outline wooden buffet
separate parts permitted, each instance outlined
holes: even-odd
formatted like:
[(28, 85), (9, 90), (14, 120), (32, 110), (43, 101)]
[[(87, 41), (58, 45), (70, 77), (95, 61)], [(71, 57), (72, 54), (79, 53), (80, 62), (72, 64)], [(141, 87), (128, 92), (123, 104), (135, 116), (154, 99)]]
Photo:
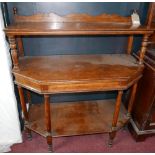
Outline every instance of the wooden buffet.
[[(14, 23), (7, 27), (4, 30), (8, 38), (10, 46), (13, 63), (13, 69), (12, 71), (15, 78), (15, 82), (18, 87), (21, 103), (25, 121), (25, 126), (30, 136), (31, 129), (32, 130), (45, 137), (46, 137), (49, 148), (52, 152), (52, 137), (57, 136), (66, 136), (99, 133), (109, 132), (109, 146), (111, 146), (117, 130), (124, 126), (130, 120), (132, 107), (134, 100), (138, 81), (142, 76), (144, 66), (143, 65), (143, 60), (145, 53), (148, 39), (152, 32), (145, 26), (133, 27), (130, 17), (124, 17), (117, 15), (102, 14), (97, 16), (93, 16), (86, 14), (71, 14), (64, 16), (60, 16), (53, 13), (49, 14), (38, 14), (30, 16), (21, 16), (17, 14), (17, 9), (14, 7)], [(83, 55), (64, 55), (42, 56), (24, 56), (22, 41), (22, 36), (48, 36), (58, 36), (89, 35), (93, 36), (98, 35), (126, 35), (129, 37), (127, 50), (122, 54), (105, 54)], [(74, 93), (83, 92), (106, 91), (110, 91), (113, 90), (118, 90), (116, 101), (112, 100), (82, 101), (75, 103), (50, 104), (50, 95), (60, 93)], [(44, 104), (31, 104), (28, 112), (27, 110), (23, 92), (23, 88), (44, 95)], [(142, 45), (138, 59), (132, 56), (132, 47), (135, 35), (142, 35), (143, 37)], [(129, 88), (131, 88), (131, 95), (127, 111), (123, 106), (122, 99), (123, 91)]]

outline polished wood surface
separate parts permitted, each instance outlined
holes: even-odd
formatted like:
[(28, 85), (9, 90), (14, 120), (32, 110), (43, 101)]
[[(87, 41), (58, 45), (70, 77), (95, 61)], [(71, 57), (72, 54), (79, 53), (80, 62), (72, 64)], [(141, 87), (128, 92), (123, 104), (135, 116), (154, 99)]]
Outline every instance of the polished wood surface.
[[(46, 138), (51, 150), (52, 139), (52, 135), (56, 136), (60, 135), (64, 136), (85, 134), (109, 132), (110, 144), (115, 136), (117, 130), (125, 124), (129, 119), (126, 110), (120, 108), (123, 90), (127, 89), (133, 85), (135, 86), (138, 81), (142, 76), (143, 68), (143, 60), (147, 48), (149, 36), (154, 32), (144, 25), (137, 27), (133, 26), (131, 22), (131, 17), (123, 17), (115, 14), (111, 15), (105, 14), (94, 16), (86, 14), (71, 14), (64, 16), (57, 15), (53, 13), (47, 14), (38, 14), (30, 16), (21, 16), (16, 13), (18, 13), (16, 8), (14, 8), (14, 23), (4, 29), (5, 32), (9, 39), (14, 68), (13, 69), (13, 73), (15, 77), (15, 82), (18, 86), (23, 87), (37, 93), (44, 95), (44, 105), (31, 105), (29, 113), (29, 117), (30, 119), (26, 127), (46, 137)], [(23, 57), (23, 50), (21, 38), (23, 36), (34, 36), (76, 35), (129, 35), (127, 54), (112, 54), (90, 55), (63, 55), (49, 56)], [(49, 103), (49, 95), (58, 93), (104, 91), (109, 91), (112, 90), (118, 90), (118, 96), (115, 102), (110, 100), (102, 101), (95, 101), (74, 103), (53, 104), (51, 109)], [(134, 35), (143, 35), (142, 46), (140, 52), (139, 63), (135, 58), (130, 55), (132, 53), (133, 39)], [(16, 37), (20, 52), (18, 54), (17, 50)], [(129, 106), (129, 111), (132, 109)], [(131, 99), (133, 103), (133, 97)]]
[(104, 54), (100, 55), (58, 55), (52, 56), (30, 57), (24, 57), (19, 60), (20, 66), (20, 71), (13, 70), (13, 74), (14, 74), (16, 78), (15, 82), (20, 85), (28, 89), (33, 90), (39, 93), (52, 93), (73, 92), (96, 91), (112, 90), (123, 89), (130, 87), (134, 81), (139, 79), (142, 76), (143, 66), (142, 64), (140, 67), (136, 60), (132, 56), (125, 54)]
[[(113, 118), (112, 114), (114, 111), (115, 104), (115, 100), (106, 100), (84, 101), (74, 102), (56, 103), (52, 103), (51, 109), (52, 131), (52, 135), (53, 137), (66, 136), (76, 135), (87, 134), (99, 133), (110, 132), (111, 130), (111, 123)], [(44, 124), (44, 105), (42, 104), (35, 104), (30, 107), (29, 114), (29, 124), (30, 129), (31, 129), (46, 137), (46, 128)], [(118, 119), (117, 130), (121, 128), (128, 120), (127, 115), (126, 117), (127, 112), (124, 107), (123, 104), (120, 109), (119, 117)]]
[(53, 13), (47, 14), (38, 14), (30, 16), (20, 16), (15, 13), (14, 18), (14, 24), (11, 25), (6, 28), (5, 29), (5, 33), (8, 35), (94, 35), (113, 34), (117, 35), (122, 34), (145, 34), (152, 33), (152, 31), (150, 31), (144, 26), (134, 27), (131, 22), (131, 17), (125, 17), (114, 14), (113, 15), (107, 14), (103, 14), (95, 16), (90, 15), (86, 14), (71, 14), (64, 16), (63, 17)]
[(14, 16), (14, 21), (15, 23), (28, 22), (28, 23), (33, 22), (66, 22), (87, 22), (85, 21), (92, 23), (101, 22), (114, 23), (118, 23), (122, 24), (131, 25), (131, 19), (130, 15), (129, 17), (120, 16), (116, 14), (105, 14), (95, 15), (95, 16), (84, 13), (72, 14), (70, 14), (62, 16), (59, 15), (54, 13), (44, 14), (37, 14), (29, 16), (22, 16), (17, 14), (17, 11), (15, 7)]
[(133, 27), (130, 25), (126, 25), (120, 24), (122, 25), (117, 24), (101, 23), (18, 23), (14, 25), (12, 25), (10, 26), (5, 29), (5, 33), (8, 35), (103, 35), (110, 34), (114, 35), (133, 34), (150, 34), (154, 31), (148, 30), (145, 26), (141, 26), (138, 28)]

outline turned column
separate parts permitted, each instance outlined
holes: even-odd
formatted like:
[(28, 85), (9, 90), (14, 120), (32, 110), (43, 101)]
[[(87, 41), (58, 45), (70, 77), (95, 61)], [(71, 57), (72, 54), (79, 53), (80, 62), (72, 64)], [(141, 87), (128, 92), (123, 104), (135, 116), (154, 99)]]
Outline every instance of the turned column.
[(139, 64), (142, 64), (143, 62), (143, 58), (144, 60), (145, 53), (147, 49), (148, 41), (148, 37), (149, 39), (150, 34), (145, 34), (147, 35), (144, 35), (142, 42), (140, 53)]
[(46, 129), (47, 133), (46, 138), (48, 146), (48, 148), (49, 152), (50, 152), (54, 151), (52, 149), (52, 141), (51, 126), (51, 118), (50, 103), (50, 96), (48, 95), (44, 95), (44, 99), (45, 113), (45, 121)]
[(127, 54), (129, 54), (130, 55), (132, 51), (133, 43), (134, 38), (133, 35), (130, 35), (128, 39), (128, 41)]
[[(24, 123), (25, 125), (29, 125), (28, 120), (28, 114), (26, 106), (26, 101), (25, 103), (24, 95), (22, 87), (18, 86), (18, 88), (20, 100), (21, 105), (24, 117), (24, 121), (25, 119)], [(28, 135), (28, 139), (31, 140), (32, 137), (30, 129), (26, 127), (26, 130)]]
[(137, 83), (136, 83), (132, 86), (131, 93), (128, 106), (128, 111), (127, 115), (130, 119), (131, 117), (131, 113), (133, 105), (135, 98), (137, 87)]
[(15, 36), (9, 36), (8, 38), (11, 51), (11, 54), (14, 68), (13, 66), (14, 71), (15, 70), (19, 70), (19, 64), (18, 59), (17, 48)]
[(109, 142), (108, 143), (109, 147), (111, 147), (113, 142), (113, 138), (114, 139), (116, 135), (116, 131), (118, 131), (116, 129), (119, 115), (121, 102), (122, 98), (123, 91), (121, 90), (119, 90), (118, 93), (115, 105), (115, 110), (114, 111), (112, 125), (111, 132), (109, 134)]

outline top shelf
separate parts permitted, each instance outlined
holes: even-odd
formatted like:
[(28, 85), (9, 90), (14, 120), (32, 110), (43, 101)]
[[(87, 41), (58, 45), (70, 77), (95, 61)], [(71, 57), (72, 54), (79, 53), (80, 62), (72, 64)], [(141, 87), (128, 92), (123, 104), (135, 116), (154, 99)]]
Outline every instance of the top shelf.
[(30, 16), (20, 16), (16, 14), (15, 13), (14, 20), (14, 24), (11, 25), (4, 29), (7, 35), (100, 35), (109, 34), (113, 35), (128, 34), (145, 34), (152, 33), (152, 31), (146, 28), (148, 27), (144, 26), (134, 27), (133, 26), (131, 22), (131, 17), (125, 17), (113, 14), (111, 15), (106, 14), (102, 14), (97, 16), (94, 16), (86, 14), (71, 14), (64, 16), (60, 16), (56, 14), (52, 13), (48, 14), (38, 14)]

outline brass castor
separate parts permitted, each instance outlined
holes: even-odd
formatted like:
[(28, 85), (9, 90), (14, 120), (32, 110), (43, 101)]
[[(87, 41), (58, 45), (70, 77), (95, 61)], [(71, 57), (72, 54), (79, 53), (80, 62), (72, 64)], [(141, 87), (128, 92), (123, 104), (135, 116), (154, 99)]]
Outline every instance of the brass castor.
[(113, 144), (113, 140), (109, 138), (108, 143), (108, 147), (111, 148)]
[(48, 151), (49, 153), (53, 153), (52, 145), (48, 145)]
[(30, 142), (32, 139), (32, 134), (31, 133), (27, 133), (27, 138)]

